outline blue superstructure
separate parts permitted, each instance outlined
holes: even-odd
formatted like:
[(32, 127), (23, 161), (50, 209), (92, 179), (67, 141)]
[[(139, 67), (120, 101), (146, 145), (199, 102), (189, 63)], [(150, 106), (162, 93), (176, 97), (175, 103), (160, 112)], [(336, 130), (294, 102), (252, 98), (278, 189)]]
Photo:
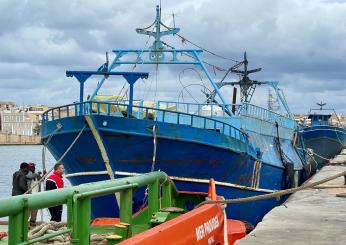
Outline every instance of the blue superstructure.
[(334, 109), (325, 109), (322, 107), (326, 104), (321, 102), (317, 104), (321, 107), (318, 109), (311, 109), (309, 113), (308, 117), (311, 121), (310, 125), (307, 125), (303, 128), (302, 133), (304, 140), (304, 144), (306, 148), (311, 148), (314, 154), (314, 158), (318, 165), (317, 167), (320, 168), (323, 164), (336, 155), (346, 146), (346, 129), (340, 122), (336, 123), (331, 123), (331, 112), (337, 116)]
[[(82, 129), (87, 125), (80, 137), (62, 161), (65, 165), (67, 177), (73, 185), (100, 180), (136, 175), (156, 170), (164, 171), (174, 179), (178, 189), (182, 191), (206, 191), (210, 177), (215, 179), (218, 193), (226, 198), (237, 198), (258, 195), (296, 186), (303, 182), (306, 177), (303, 168), (304, 162), (296, 147), (298, 143), (295, 122), (277, 82), (263, 82), (250, 80), (248, 74), (256, 70), (247, 70), (246, 54), (244, 60), (234, 67), (233, 72), (241, 74), (243, 78), (237, 83), (241, 86), (242, 103), (238, 105), (227, 103), (219, 88), (228, 84), (224, 82), (215, 82), (200, 57), (203, 50), (167, 48), (160, 39), (161, 35), (176, 34), (180, 29), (166, 27), (167, 31), (160, 31), (161, 19), (158, 7), (156, 19), (152, 26), (157, 31), (149, 31), (145, 29), (137, 29), (138, 33), (154, 36), (155, 40), (150, 49), (114, 50), (115, 58), (111, 63), (106, 62), (98, 71), (68, 71), (66, 75), (76, 77), (81, 85), (79, 102), (51, 109), (44, 113), (41, 130), (42, 140), (56, 159), (60, 158), (68, 148)], [(137, 79), (148, 77), (147, 73), (125, 73), (112, 71), (123, 64), (128, 65), (174, 65), (194, 65), (205, 73), (214, 91), (208, 95), (207, 103), (183, 103), (168, 101), (158, 101), (150, 106), (146, 105), (144, 101), (135, 100), (134, 85)], [(227, 207), (228, 217), (246, 220), (256, 225), (268, 211), (282, 202), (283, 198), (231, 205)], [(95, 99), (100, 87), (113, 75), (123, 76), (130, 85), (129, 100), (99, 101)], [(273, 87), (286, 112), (279, 114), (249, 103), (256, 84), (266, 84)], [(118, 216), (119, 197), (107, 196), (93, 200), (92, 211), (93, 217)], [(88, 100), (84, 101), (84, 84), (91, 75), (101, 75), (102, 77), (95, 90)], [(137, 210), (146, 204), (145, 189), (138, 189), (134, 194), (134, 208)], [(244, 71), (237, 70), (243, 64)]]

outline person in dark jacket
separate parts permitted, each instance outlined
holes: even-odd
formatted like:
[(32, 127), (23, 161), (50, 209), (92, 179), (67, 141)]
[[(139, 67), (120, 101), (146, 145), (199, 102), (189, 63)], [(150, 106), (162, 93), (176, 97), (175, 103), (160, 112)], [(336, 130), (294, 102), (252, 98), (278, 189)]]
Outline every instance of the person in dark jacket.
[[(62, 175), (63, 175), (64, 171), (64, 165), (60, 163), (58, 163), (54, 165), (54, 172), (47, 178), (46, 183), (46, 191), (62, 188), (64, 187), (64, 183)], [(48, 208), (51, 215), (51, 221), (61, 222), (62, 210), (63, 208), (61, 204), (58, 206)]]
[[(26, 175), (28, 190), (27, 192), (30, 194), (32, 193), (36, 193), (41, 191), (41, 183), (39, 182), (44, 174), (46, 173), (44, 169), (43, 172), (44, 173), (38, 172), (36, 174), (36, 164), (31, 162), (28, 162), (27, 168), (28, 170), (28, 174)], [(30, 218), (29, 223), (31, 227), (36, 226), (36, 222), (38, 210), (31, 210), (30, 213)]]
[(12, 189), (12, 196), (21, 195), (25, 193), (28, 189), (26, 176), (28, 172), (27, 165), (29, 165), (25, 162), (24, 162), (20, 164), (20, 169), (13, 174)]

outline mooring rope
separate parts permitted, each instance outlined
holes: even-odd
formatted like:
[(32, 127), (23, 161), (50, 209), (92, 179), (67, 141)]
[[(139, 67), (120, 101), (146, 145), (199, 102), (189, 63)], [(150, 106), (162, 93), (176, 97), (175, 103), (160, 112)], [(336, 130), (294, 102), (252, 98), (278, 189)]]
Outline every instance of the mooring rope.
[[(66, 223), (62, 222), (60, 222), (50, 221), (50, 222), (39, 224), (41, 225), (37, 226), (29, 231), (28, 235), (29, 241), (47, 234), (51, 234), (51, 233), (66, 229)], [(71, 244), (71, 239), (70, 234), (62, 234), (64, 235), (59, 235), (40, 242), (34, 244), (55, 244), (64, 245)], [(90, 244), (108, 244), (107, 241), (106, 237), (113, 233), (107, 233), (105, 234), (91, 234), (90, 237)]]
[(224, 203), (224, 204), (233, 203), (240, 203), (249, 202), (267, 199), (270, 198), (278, 198), (282, 196), (294, 193), (303, 190), (311, 188), (343, 176), (346, 176), (346, 171), (342, 171), (344, 172), (339, 173), (318, 181), (308, 184), (303, 185), (299, 187), (282, 190), (267, 194), (258, 195), (250, 197), (240, 198), (235, 199), (215, 200), (208, 200), (204, 201), (196, 206), (195, 208), (199, 207), (205, 204)]
[[(318, 154), (313, 151), (312, 150), (312, 154), (317, 156), (318, 157), (323, 158), (321, 159), (329, 161), (330, 159), (324, 157)], [(307, 153), (308, 153), (306, 149), (295, 147), (298, 149), (305, 151)], [(315, 162), (317, 163), (316, 160)]]
[(334, 130), (336, 135), (339, 142), (342, 146), (343, 148), (344, 145), (342, 141), (340, 139), (337, 131), (335, 126), (334, 125)]
[(153, 125), (153, 130), (152, 128), (153, 136), (153, 156), (152, 161), (151, 172), (153, 172), (155, 167), (156, 162), (156, 158), (157, 144), (157, 138), (156, 129), (156, 125)]
[[(76, 137), (70, 145), (63, 154), (58, 160), (55, 164), (60, 163), (75, 144), (79, 138), (82, 134), (87, 125), (85, 124)], [(25, 192), (25, 194), (30, 193), (35, 187), (43, 182), (48, 175), (49, 173), (53, 171), (54, 167), (53, 167), (47, 171), (41, 178), (42, 179), (38, 180), (36, 184), (35, 184)]]

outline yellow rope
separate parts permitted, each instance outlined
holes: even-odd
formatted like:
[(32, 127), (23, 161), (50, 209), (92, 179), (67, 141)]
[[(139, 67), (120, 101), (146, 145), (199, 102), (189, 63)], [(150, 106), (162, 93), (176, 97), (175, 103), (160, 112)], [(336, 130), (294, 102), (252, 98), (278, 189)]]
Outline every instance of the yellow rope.
[[(115, 179), (114, 175), (114, 171), (112, 169), (108, 155), (103, 142), (101, 138), (101, 136), (95, 126), (89, 114), (84, 116), (86, 120), (86, 121), (89, 126), (100, 151), (101, 155), (103, 160), (108, 174), (111, 180), (113, 180)], [(115, 195), (118, 205), (120, 205), (120, 195), (119, 193), (115, 193)]]
[(266, 194), (249, 197), (235, 199), (217, 200), (207, 200), (197, 205), (195, 208), (199, 207), (205, 204), (224, 203), (226, 204), (231, 203), (240, 203), (256, 201), (271, 198), (276, 198), (299, 191), (310, 188), (312, 188), (319, 185), (335, 179), (344, 176), (346, 176), (346, 171), (342, 172), (318, 181), (300, 186), (300, 187), (277, 191), (269, 194)]

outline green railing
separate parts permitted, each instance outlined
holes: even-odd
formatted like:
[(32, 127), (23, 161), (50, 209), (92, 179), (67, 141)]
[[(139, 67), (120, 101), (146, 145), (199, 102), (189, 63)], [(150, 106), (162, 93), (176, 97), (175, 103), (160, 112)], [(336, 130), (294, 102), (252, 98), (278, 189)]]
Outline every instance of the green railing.
[[(0, 217), (4, 217), (9, 216), (9, 221), (8, 240), (9, 244), (31, 244), (49, 239), (53, 237), (68, 233), (71, 237), (71, 244), (89, 244), (90, 230), (91, 199), (97, 197), (120, 192), (120, 222), (125, 222), (131, 225), (133, 223), (132, 206), (133, 189), (144, 186), (148, 186), (148, 207), (146, 210), (145, 220), (149, 220), (153, 213), (159, 211), (159, 208), (171, 207), (175, 203), (174, 198), (177, 193), (174, 183), (170, 181), (166, 174), (162, 172), (154, 172), (138, 176), (97, 182), (61, 189), (0, 199)], [(35, 210), (60, 205), (67, 204), (67, 228), (65, 229), (30, 240), (28, 240), (28, 219), (30, 210)], [(111, 203), (105, 205), (115, 205)]]

